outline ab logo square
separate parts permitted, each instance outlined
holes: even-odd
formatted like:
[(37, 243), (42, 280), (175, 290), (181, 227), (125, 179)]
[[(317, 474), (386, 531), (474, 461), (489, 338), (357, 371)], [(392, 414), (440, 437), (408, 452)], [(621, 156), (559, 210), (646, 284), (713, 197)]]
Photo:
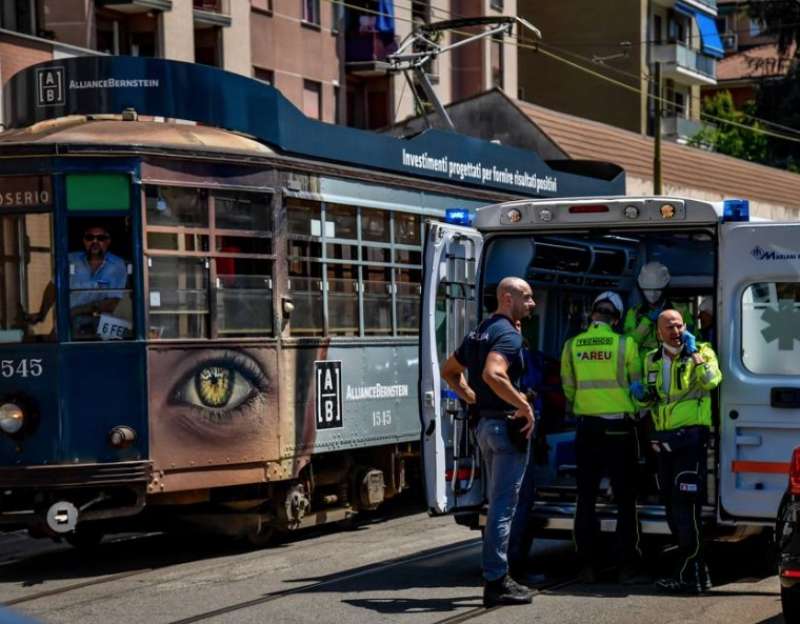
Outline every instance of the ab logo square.
[(37, 106), (49, 106), (62, 105), (65, 103), (64, 78), (64, 67), (54, 67), (36, 70), (37, 90)]
[(316, 385), (316, 425), (317, 429), (341, 428), (343, 426), (341, 410), (342, 405), (341, 384), (341, 361), (315, 361)]

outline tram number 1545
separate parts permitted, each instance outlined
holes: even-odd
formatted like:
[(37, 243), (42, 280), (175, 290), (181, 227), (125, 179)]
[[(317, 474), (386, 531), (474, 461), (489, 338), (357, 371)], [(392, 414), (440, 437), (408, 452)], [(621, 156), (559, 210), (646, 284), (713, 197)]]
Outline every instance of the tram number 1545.
[(30, 358), (32, 359), (9, 360), (0, 360), (0, 376), (7, 379), (15, 377), (20, 377), (24, 378), (31, 377), (38, 377), (42, 375), (43, 371), (42, 359), (38, 358)]

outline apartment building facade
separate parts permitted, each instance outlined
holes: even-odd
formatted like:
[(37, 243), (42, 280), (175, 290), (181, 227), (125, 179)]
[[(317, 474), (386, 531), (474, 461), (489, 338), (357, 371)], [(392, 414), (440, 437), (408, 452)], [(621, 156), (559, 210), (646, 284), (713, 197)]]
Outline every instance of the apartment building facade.
[[(366, 128), (380, 128), (417, 111), (425, 102), (417, 102), (403, 74), (387, 72), (386, 58), (417, 24), (466, 16), (516, 14), (516, 0), (5, 0), (0, 11), (0, 75), (4, 83), (17, 70), (34, 62), (77, 54), (116, 54), (150, 56), (211, 65), (271, 83), (309, 117)], [(512, 44), (498, 40), (484, 40), (441, 56), (426, 69), (438, 97), (445, 103), (497, 86), (516, 93), (516, 54)], [(444, 44), (464, 35), (450, 32), (441, 39)]]
[(661, 76), (661, 96), (664, 102), (662, 117), (662, 135), (683, 142), (700, 130), (701, 87), (716, 84), (716, 61), (724, 55), (716, 22), (717, 12), (716, 0), (611, 0), (601, 3), (590, 0), (573, 0), (568, 3), (520, 3), (520, 15), (542, 29), (542, 43), (528, 41), (519, 48), (519, 99), (559, 111), (609, 124), (643, 134), (653, 135), (658, 68)]

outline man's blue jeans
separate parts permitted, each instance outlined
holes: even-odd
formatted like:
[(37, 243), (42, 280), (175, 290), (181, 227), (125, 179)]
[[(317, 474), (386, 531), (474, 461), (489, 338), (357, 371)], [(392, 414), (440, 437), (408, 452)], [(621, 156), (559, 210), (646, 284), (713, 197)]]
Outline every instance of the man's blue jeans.
[(498, 580), (508, 573), (508, 549), (511, 524), (517, 504), (520, 487), (527, 463), (527, 453), (518, 451), (509, 439), (506, 420), (501, 419), (480, 418), (476, 433), (483, 460), (485, 484), (488, 501), (487, 521), (484, 533), (482, 558), (484, 578), (488, 581)]

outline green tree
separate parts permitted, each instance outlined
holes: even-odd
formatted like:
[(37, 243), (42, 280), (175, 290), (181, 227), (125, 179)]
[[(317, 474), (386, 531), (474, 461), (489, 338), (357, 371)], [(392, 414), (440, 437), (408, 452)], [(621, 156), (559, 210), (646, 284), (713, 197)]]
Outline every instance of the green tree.
[(722, 91), (703, 99), (702, 112), (712, 125), (708, 125), (690, 139), (689, 144), (696, 146), (707, 146), (720, 153), (755, 162), (765, 162), (767, 155), (767, 139), (760, 131), (762, 126), (757, 122), (752, 122), (748, 116), (752, 111), (741, 111), (736, 109), (729, 91)]

